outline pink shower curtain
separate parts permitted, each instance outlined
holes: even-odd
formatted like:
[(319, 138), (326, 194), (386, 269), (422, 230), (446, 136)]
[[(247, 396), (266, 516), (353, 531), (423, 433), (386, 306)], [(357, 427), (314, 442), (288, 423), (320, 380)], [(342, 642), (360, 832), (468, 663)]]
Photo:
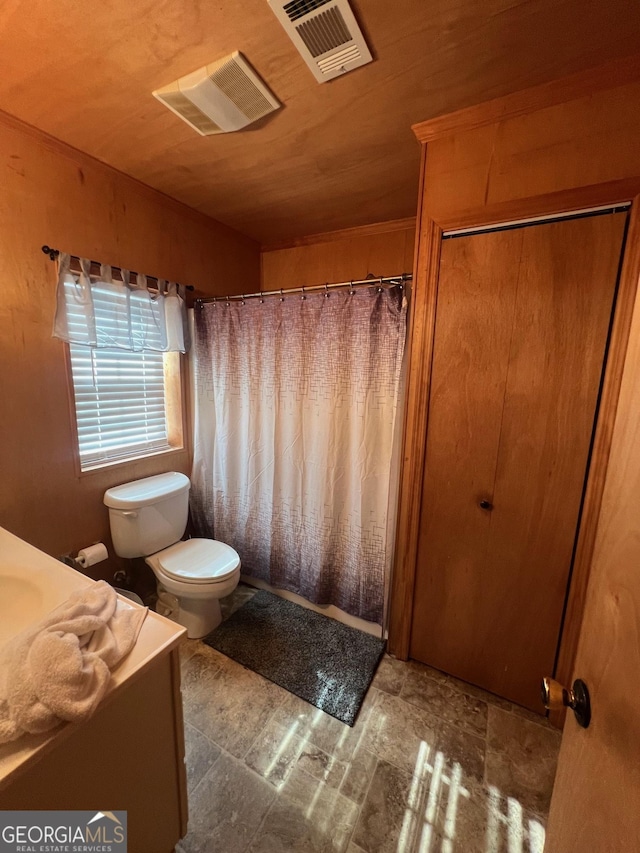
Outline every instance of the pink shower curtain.
[(406, 326), (406, 301), (401, 287), (372, 287), (309, 293), (240, 301), (207, 303), (195, 309), (196, 340), (194, 358), (196, 401), (192, 515), (198, 533), (231, 544), (241, 556), (243, 573), (301, 595), (318, 604), (333, 604), (353, 615), (382, 624), (385, 578), (389, 564), (396, 488), (392, 468), (400, 421), (399, 405)]

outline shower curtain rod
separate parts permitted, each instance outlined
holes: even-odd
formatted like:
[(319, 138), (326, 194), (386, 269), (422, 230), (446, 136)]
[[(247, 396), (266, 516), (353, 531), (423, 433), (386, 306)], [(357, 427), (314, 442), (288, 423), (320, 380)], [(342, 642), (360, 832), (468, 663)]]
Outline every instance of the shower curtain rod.
[(199, 298), (195, 300), (195, 305), (200, 308), (204, 303), (227, 302), (233, 300), (244, 300), (252, 298), (262, 298), (268, 296), (279, 296), (283, 298), (288, 294), (301, 293), (304, 297), (306, 293), (314, 291), (326, 291), (337, 288), (353, 288), (363, 286), (369, 286), (402, 285), (403, 283), (412, 281), (412, 273), (403, 273), (395, 276), (374, 277), (361, 280), (355, 280), (284, 289), (265, 291), (247, 294), (240, 294)]

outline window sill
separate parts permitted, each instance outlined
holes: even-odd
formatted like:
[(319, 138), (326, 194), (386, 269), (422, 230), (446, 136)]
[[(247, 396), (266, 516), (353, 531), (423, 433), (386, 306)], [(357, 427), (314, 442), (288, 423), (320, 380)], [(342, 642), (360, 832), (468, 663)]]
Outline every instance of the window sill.
[(79, 460), (77, 460), (78, 474), (80, 478), (98, 474), (108, 469), (110, 470), (115, 468), (134, 465), (151, 459), (185, 453), (188, 449), (182, 445), (181, 446), (173, 447), (156, 451), (149, 453), (145, 453), (116, 460), (106, 461), (88, 468), (81, 470)]

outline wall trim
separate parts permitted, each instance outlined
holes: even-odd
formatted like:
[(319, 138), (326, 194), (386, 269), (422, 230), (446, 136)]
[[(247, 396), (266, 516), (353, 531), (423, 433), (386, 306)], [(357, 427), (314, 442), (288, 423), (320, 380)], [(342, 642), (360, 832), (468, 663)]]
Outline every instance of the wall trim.
[(398, 515), (395, 540), (396, 544), (390, 590), (389, 607), (388, 652), (399, 659), (407, 660), (409, 656), (410, 637), (417, 562), (418, 540), (426, 448), (426, 439), (429, 403), (431, 363), (435, 328), (437, 291), (442, 229), (424, 213), (424, 185), (428, 147), (422, 146), (418, 216), (420, 228), (415, 244), (412, 297), (410, 306), (409, 335), (407, 347), (407, 368), (403, 441), (399, 489)]
[(266, 244), (261, 247), (261, 253), (307, 246), (314, 244), (350, 239), (378, 234), (407, 230), (416, 229), (416, 216), (375, 223), (303, 236), (279, 243)]
[(592, 68), (549, 82), (430, 119), (413, 125), (412, 129), (420, 143), (428, 143), (440, 138), (477, 128), (588, 96), (595, 92), (617, 87), (640, 80), (640, 53), (619, 60)]

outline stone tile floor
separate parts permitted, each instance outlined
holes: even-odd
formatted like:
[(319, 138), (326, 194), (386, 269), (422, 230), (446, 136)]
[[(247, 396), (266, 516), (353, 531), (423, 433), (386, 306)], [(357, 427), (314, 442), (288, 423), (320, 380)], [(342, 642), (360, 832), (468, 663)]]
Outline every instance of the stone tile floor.
[[(176, 850), (180, 853), (317, 853), (543, 853), (545, 821), (554, 779), (560, 735), (541, 718), (464, 683), (415, 662), (402, 662), (384, 656), (354, 727), (348, 727), (198, 641), (187, 641), (183, 647), (183, 691), (189, 796), (189, 831)], [(255, 593), (253, 588), (241, 585), (223, 605), (226, 617)]]

